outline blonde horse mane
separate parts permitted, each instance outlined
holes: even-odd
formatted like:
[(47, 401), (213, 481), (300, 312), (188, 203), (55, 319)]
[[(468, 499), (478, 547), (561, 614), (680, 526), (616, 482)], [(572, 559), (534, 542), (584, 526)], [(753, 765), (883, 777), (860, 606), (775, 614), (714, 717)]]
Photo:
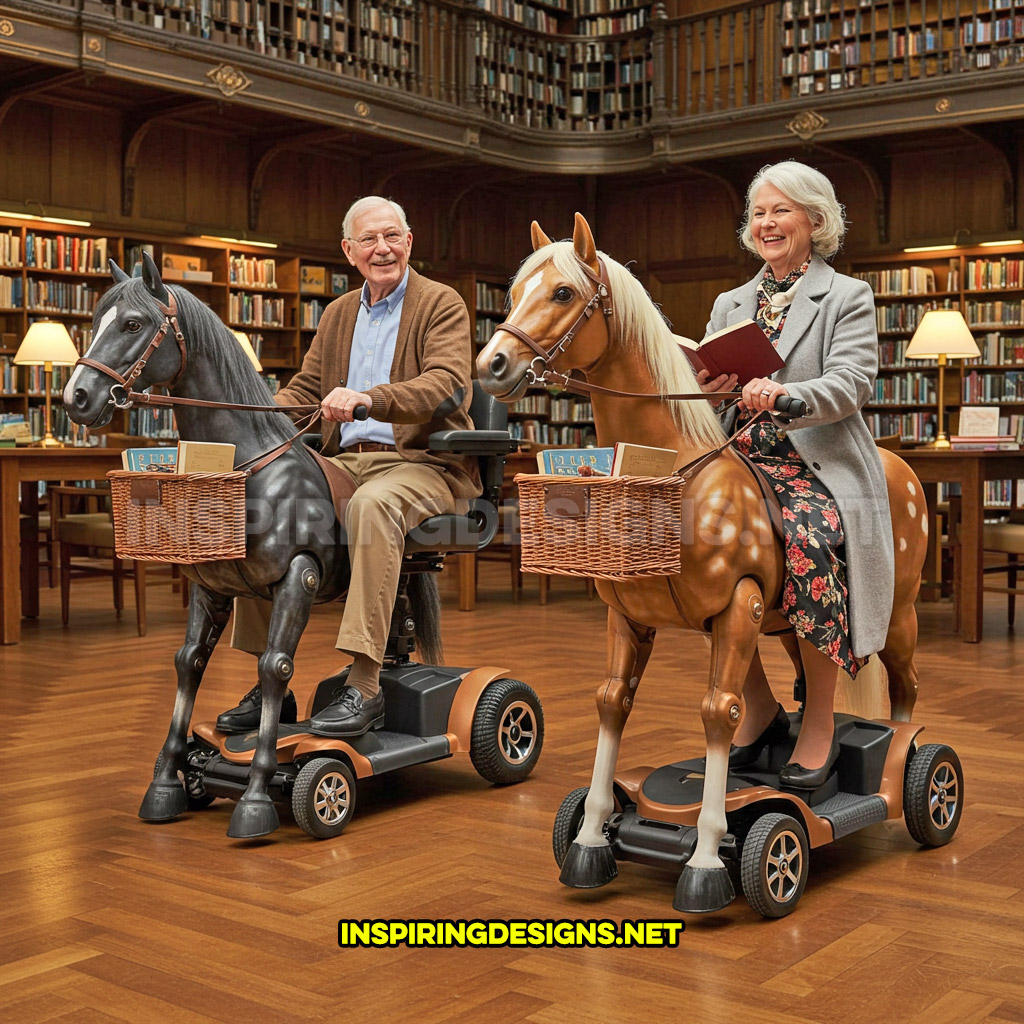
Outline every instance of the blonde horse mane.
[[(651, 372), (654, 390), (662, 394), (696, 392), (700, 390), (689, 361), (682, 352), (664, 318), (640, 282), (624, 267), (605, 253), (598, 252), (607, 270), (612, 296), (614, 326), (623, 344), (637, 348)], [(580, 295), (587, 296), (594, 291), (593, 282), (586, 274), (571, 241), (561, 241), (542, 246), (525, 259), (512, 282), (513, 286), (529, 278), (550, 260), (556, 269)], [(695, 444), (711, 447), (721, 444), (726, 437), (720, 423), (709, 403), (702, 401), (674, 401), (669, 403), (673, 417), (681, 433)]]

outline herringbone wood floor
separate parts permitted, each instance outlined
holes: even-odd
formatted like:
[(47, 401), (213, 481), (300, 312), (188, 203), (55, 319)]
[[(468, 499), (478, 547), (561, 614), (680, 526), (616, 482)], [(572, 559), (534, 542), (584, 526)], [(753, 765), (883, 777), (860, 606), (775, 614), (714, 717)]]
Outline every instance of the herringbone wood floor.
[[(234, 1021), (613, 1022), (664, 1020), (839, 1024), (1024, 1021), (1024, 810), (1020, 796), (1024, 653), (1006, 628), (1002, 600), (990, 598), (983, 646), (963, 645), (950, 635), (948, 605), (923, 606), (918, 714), (928, 740), (953, 744), (965, 767), (967, 808), (959, 835), (948, 848), (922, 851), (898, 821), (879, 825), (812, 853), (811, 881), (794, 915), (771, 923), (756, 916), (741, 897), (725, 911), (707, 918), (690, 917), (677, 949), (338, 949), (338, 918), (594, 918), (675, 920), (672, 873), (625, 863), (606, 889), (582, 893), (560, 887), (550, 847), (552, 818), (565, 792), (588, 782), (597, 728), (593, 694), (604, 670), (604, 610), (577, 581), (555, 580), (550, 605), (539, 607), (534, 583), (519, 606), (508, 603), (505, 568), (484, 566), (477, 611), (457, 612), (452, 580), (443, 580), (448, 663), (505, 665), (540, 693), (548, 720), (541, 764), (526, 785), (500, 790), (483, 783), (464, 756), (363, 783), (356, 818), (344, 836), (329, 842), (312, 841), (284, 814), (282, 827), (270, 840), (244, 844), (225, 838), (231, 804), (223, 802), (164, 826), (143, 825), (135, 816), (174, 702), (172, 660), (185, 620), (176, 598), (151, 587), (149, 636), (137, 638), (131, 608), (117, 624), (104, 584), (75, 583), (71, 630), (61, 629), (55, 591), (44, 592), (43, 618), (26, 626), (21, 646), (0, 649), (0, 705), (7, 736), (0, 749), (0, 1017), (12, 1021)], [(667, 633), (660, 638), (624, 738), (621, 766), (663, 763), (698, 752), (707, 648), (698, 637)], [(254, 681), (252, 659), (224, 646), (216, 652), (199, 698), (198, 717), (207, 719), (232, 703)], [(317, 611), (298, 650), (296, 687), (302, 702), (311, 683), (340, 665), (332, 649), (338, 608)], [(764, 657), (785, 704), (792, 673), (771, 644)]]

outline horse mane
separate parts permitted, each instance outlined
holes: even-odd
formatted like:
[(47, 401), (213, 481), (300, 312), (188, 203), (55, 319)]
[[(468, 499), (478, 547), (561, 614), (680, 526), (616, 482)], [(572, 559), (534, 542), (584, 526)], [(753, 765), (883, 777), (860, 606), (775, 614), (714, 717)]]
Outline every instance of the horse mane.
[[(179, 325), (185, 337), (187, 357), (190, 363), (201, 362), (211, 374), (223, 381), (224, 391), (221, 400), (238, 404), (271, 405), (273, 400), (268, 388), (231, 332), (209, 307), (184, 288), (165, 283), (168, 290), (176, 299)], [(248, 418), (248, 428), (258, 443), (269, 445), (283, 440), (295, 432), (292, 423), (284, 413), (250, 412), (239, 410), (234, 415)], [(154, 299), (142, 278), (133, 277), (108, 290), (100, 301), (97, 311), (100, 315), (113, 303), (123, 296), (143, 306), (154, 304)]]
[[(651, 373), (654, 389), (663, 394), (696, 392), (700, 390), (690, 363), (675, 340), (668, 323), (638, 279), (627, 269), (605, 253), (598, 252), (606, 268), (612, 295), (613, 324), (623, 344), (638, 349)], [(531, 277), (548, 259), (579, 294), (586, 296), (594, 291), (593, 281), (586, 274), (571, 241), (559, 241), (541, 247), (525, 259), (512, 283), (516, 284)], [(698, 401), (674, 401), (669, 403), (672, 415), (681, 433), (696, 444), (714, 447), (725, 441), (724, 431), (709, 403)]]

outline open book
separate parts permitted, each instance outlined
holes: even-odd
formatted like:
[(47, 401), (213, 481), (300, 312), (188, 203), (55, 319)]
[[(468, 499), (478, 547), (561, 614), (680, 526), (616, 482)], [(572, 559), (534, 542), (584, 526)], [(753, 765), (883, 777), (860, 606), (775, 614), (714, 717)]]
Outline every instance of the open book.
[(753, 320), (746, 319), (710, 335), (698, 344), (690, 339), (678, 335), (674, 336), (696, 372), (704, 368), (708, 371), (710, 380), (722, 374), (737, 374), (740, 386), (757, 377), (766, 377), (784, 367), (785, 363), (761, 329)]

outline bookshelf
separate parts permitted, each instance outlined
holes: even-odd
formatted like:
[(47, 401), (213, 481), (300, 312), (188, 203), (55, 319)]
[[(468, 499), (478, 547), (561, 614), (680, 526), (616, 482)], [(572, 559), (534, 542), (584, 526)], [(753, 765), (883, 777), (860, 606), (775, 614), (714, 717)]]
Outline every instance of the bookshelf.
[(495, 17), (478, 21), (473, 41), (477, 98), (486, 112), (500, 121), (521, 126), (574, 131), (597, 131), (644, 125), (650, 116), (653, 74), (647, 25), (651, 3), (621, 3), (616, 0), (575, 0), (569, 3), (513, 2), (509, 0), (478, 0), (477, 6)]
[[(23, 220), (15, 222), (0, 221), (0, 402), (0, 415), (22, 416), (28, 421), (34, 438), (43, 434), (44, 367), (14, 367), (14, 356), (31, 323), (44, 318), (63, 322), (81, 353), (91, 341), (93, 311), (100, 296), (111, 281), (106, 259), (121, 257), (120, 239), (75, 227), (64, 229)], [(53, 429), (55, 436), (66, 436), (70, 427), (58, 400), (71, 372), (71, 367), (53, 367), (51, 397), (58, 399), (53, 409)]]
[[(875, 436), (898, 433), (904, 441), (926, 441), (935, 437), (937, 408), (937, 368), (933, 361), (903, 359), (903, 353), (925, 310), (938, 308), (961, 309), (982, 353), (977, 359), (952, 361), (946, 368), (944, 401), (949, 417), (948, 433), (956, 434), (961, 405), (998, 405), (1005, 420), (1024, 414), (1024, 244), (1004, 248), (979, 247), (948, 252), (903, 254), (852, 263), (851, 274), (870, 283), (874, 291), (880, 353), (875, 399), (864, 407), (864, 416)], [(986, 505), (1004, 507), (1010, 501), (1010, 482), (990, 480), (986, 485)]]
[(907, 0), (898, 4), (885, 0), (790, 0), (782, 4), (780, 31), (780, 72), (785, 98), (1020, 64), (1024, 59), (1024, 21), (1021, 17), (1021, 5), (1013, 0)]

